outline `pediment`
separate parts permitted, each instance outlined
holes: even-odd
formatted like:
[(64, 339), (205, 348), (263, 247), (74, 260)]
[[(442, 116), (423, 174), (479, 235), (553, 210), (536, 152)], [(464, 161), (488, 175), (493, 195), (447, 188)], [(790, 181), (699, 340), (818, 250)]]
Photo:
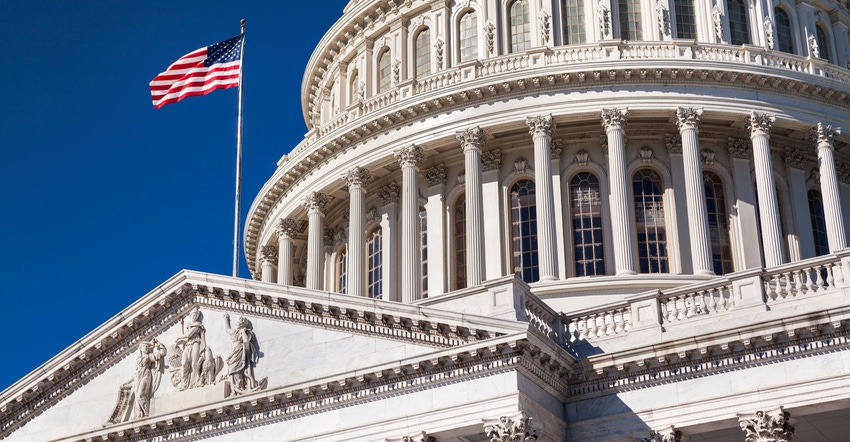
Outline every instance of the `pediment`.
[[(369, 377), (380, 377), (387, 367), (405, 360), (436, 359), (446, 350), (527, 330), (527, 324), (426, 308), (183, 271), (90, 334), (3, 393), (0, 403), (0, 436), (9, 440), (51, 440), (89, 433), (183, 413), (196, 408), (215, 408), (216, 404), (268, 390), (285, 390), (292, 386), (309, 385), (320, 378), (369, 383)], [(69, 422), (57, 429), (55, 422)]]

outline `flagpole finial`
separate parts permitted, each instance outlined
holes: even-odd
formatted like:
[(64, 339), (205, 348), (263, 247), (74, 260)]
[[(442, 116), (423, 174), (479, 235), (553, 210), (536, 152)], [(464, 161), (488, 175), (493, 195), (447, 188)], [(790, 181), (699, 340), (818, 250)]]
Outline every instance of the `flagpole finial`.
[(246, 26), (246, 21), (244, 18), (240, 20), (241, 27), (243, 30)]

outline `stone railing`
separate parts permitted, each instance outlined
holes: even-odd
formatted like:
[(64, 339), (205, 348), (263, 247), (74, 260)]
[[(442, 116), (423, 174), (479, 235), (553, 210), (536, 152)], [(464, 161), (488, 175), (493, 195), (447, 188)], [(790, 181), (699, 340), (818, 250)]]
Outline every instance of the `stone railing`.
[(562, 332), (563, 328), (560, 315), (537, 297), (528, 292), (525, 297), (525, 311), (527, 319), (531, 327), (535, 328), (548, 337), (561, 345), (565, 345), (564, 335)]
[(321, 127), (318, 132), (318, 136), (323, 136), (347, 124), (350, 120), (350, 116), (348, 112), (343, 111), (342, 113), (323, 125)]
[(628, 333), (634, 329), (656, 328), (663, 332), (680, 323), (687, 323), (705, 318), (710, 321), (714, 318), (725, 320), (739, 316), (747, 316), (759, 311), (765, 312), (783, 308), (818, 307), (810, 301), (813, 296), (828, 295), (842, 291), (850, 286), (850, 248), (841, 252), (766, 269), (755, 269), (729, 274), (696, 284), (670, 289), (654, 291), (630, 297), (623, 301), (562, 316), (564, 340), (568, 343), (599, 340)]

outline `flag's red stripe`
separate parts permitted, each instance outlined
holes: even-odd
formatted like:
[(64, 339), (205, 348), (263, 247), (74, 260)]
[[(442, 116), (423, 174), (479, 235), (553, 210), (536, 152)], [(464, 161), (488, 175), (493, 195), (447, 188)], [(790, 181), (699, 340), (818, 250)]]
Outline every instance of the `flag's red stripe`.
[(223, 89), (238, 86), (241, 69), (241, 60), (225, 63), (215, 64), (209, 67), (203, 66), (208, 54), (206, 46), (183, 56), (169, 66), (166, 70), (155, 77), (150, 83), (152, 102), (155, 108), (159, 108), (167, 104), (175, 103), (187, 97), (205, 95), (217, 89)]
[(208, 78), (202, 78), (195, 81), (185, 83), (162, 92), (158, 91), (152, 91), (152, 96), (154, 101), (168, 95), (179, 94), (186, 89), (201, 87), (205, 87), (216, 83), (223, 84), (238, 84), (238, 73), (224, 77)]
[[(195, 70), (180, 74), (166, 75), (166, 73), (161, 74), (152, 80), (151, 85), (151, 89), (158, 88), (167, 87), (169, 83), (181, 80), (180, 79), (207, 76), (223, 72), (238, 71), (240, 66), (239, 65), (227, 66), (223, 66), (213, 65), (212, 67), (203, 69)], [(165, 83), (167, 84), (154, 84), (159, 82)]]
[(235, 83), (219, 86), (221, 87), (211, 88), (206, 90), (194, 91), (186, 92), (176, 97), (169, 98), (161, 101), (158, 104), (154, 101), (154, 107), (158, 109), (167, 104), (175, 103), (187, 97), (194, 96), (198, 96), (205, 95), (217, 89), (224, 89), (237, 86), (239, 83)]

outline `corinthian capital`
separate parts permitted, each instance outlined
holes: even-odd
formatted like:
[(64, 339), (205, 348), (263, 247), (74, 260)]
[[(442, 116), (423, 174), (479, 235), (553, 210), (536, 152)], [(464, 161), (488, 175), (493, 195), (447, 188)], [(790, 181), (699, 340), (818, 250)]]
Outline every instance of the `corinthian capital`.
[(740, 159), (749, 160), (751, 156), (751, 142), (748, 140), (733, 138), (728, 138), (727, 143), (727, 152), (734, 158)]
[(677, 118), (677, 124), (680, 130), (691, 129), (698, 129), (700, 122), (700, 118), (704, 110), (693, 108), (685, 108), (679, 107), (676, 112)]
[(497, 149), (492, 151), (483, 152), (481, 157), (482, 171), (498, 170), (501, 166), (501, 151)]
[(260, 255), (263, 262), (267, 262), (276, 263), (278, 258), (278, 248), (275, 246), (262, 246)]
[(540, 436), (542, 432), (542, 426), (535, 421), (532, 417), (527, 416), (524, 412), (519, 412), (521, 413), (513, 418), (505, 416), (500, 417), (498, 421), (490, 423), (485, 423), (484, 428), (486, 436), (488, 436), (492, 442), (512, 442), (516, 441), (523, 442), (527, 442), (536, 441)]
[(659, 431), (649, 431), (649, 437), (641, 439), (641, 442), (680, 442), (681, 440), (682, 433), (671, 426), (667, 429)]
[(383, 205), (394, 203), (398, 203), (400, 196), (400, 187), (395, 183), (390, 183), (379, 190), (379, 197)]
[(532, 117), (527, 117), (526, 121), (529, 127), (531, 136), (535, 136), (542, 135), (547, 137), (551, 137), (551, 133), (555, 126), (553, 118), (551, 114), (547, 115), (544, 115)]
[(602, 109), (601, 116), (602, 120), (602, 124), (606, 131), (615, 130), (625, 130), (627, 120), (628, 110), (626, 109), (610, 108), (612, 109)]
[(791, 441), (796, 428), (790, 422), (790, 413), (780, 410), (772, 416), (762, 411), (757, 411), (754, 418), (750, 419), (740, 418), (739, 423), (741, 428), (745, 433), (745, 442), (778, 442)]
[(759, 135), (764, 135), (769, 136), (773, 124), (775, 120), (775, 116), (770, 114), (762, 113), (752, 112), (748, 118), (748, 126), (751, 132), (751, 137)]
[(424, 174), (429, 187), (438, 185), (445, 184), (447, 180), (447, 169), (443, 163), (425, 170)]
[(424, 156), (422, 149), (416, 145), (412, 144), (402, 148), (394, 152), (394, 156), (398, 161), (401, 167), (411, 166), (417, 168), (419, 167)]
[(304, 199), (303, 204), (308, 213), (316, 211), (317, 212), (323, 213), (327, 204), (330, 200), (329, 196), (323, 193), (314, 191), (309, 193)]
[(293, 238), (298, 228), (299, 224), (296, 220), (288, 218), (279, 220), (278, 229), (278, 236), (285, 236), (289, 238)]
[(473, 127), (456, 133), (456, 138), (459, 140), (464, 151), (468, 149), (478, 149), (480, 150), (485, 140), (483, 130), (479, 127)]
[(821, 123), (818, 123), (815, 129), (815, 133), (817, 141), (818, 146), (822, 146), (827, 145), (832, 146), (834, 136), (840, 135), (840, 128), (834, 128), (829, 125), (825, 125)]
[(362, 187), (369, 183), (373, 178), (372, 174), (366, 169), (358, 166), (355, 167), (346, 172), (342, 177), (343, 180), (349, 188), (354, 187)]

